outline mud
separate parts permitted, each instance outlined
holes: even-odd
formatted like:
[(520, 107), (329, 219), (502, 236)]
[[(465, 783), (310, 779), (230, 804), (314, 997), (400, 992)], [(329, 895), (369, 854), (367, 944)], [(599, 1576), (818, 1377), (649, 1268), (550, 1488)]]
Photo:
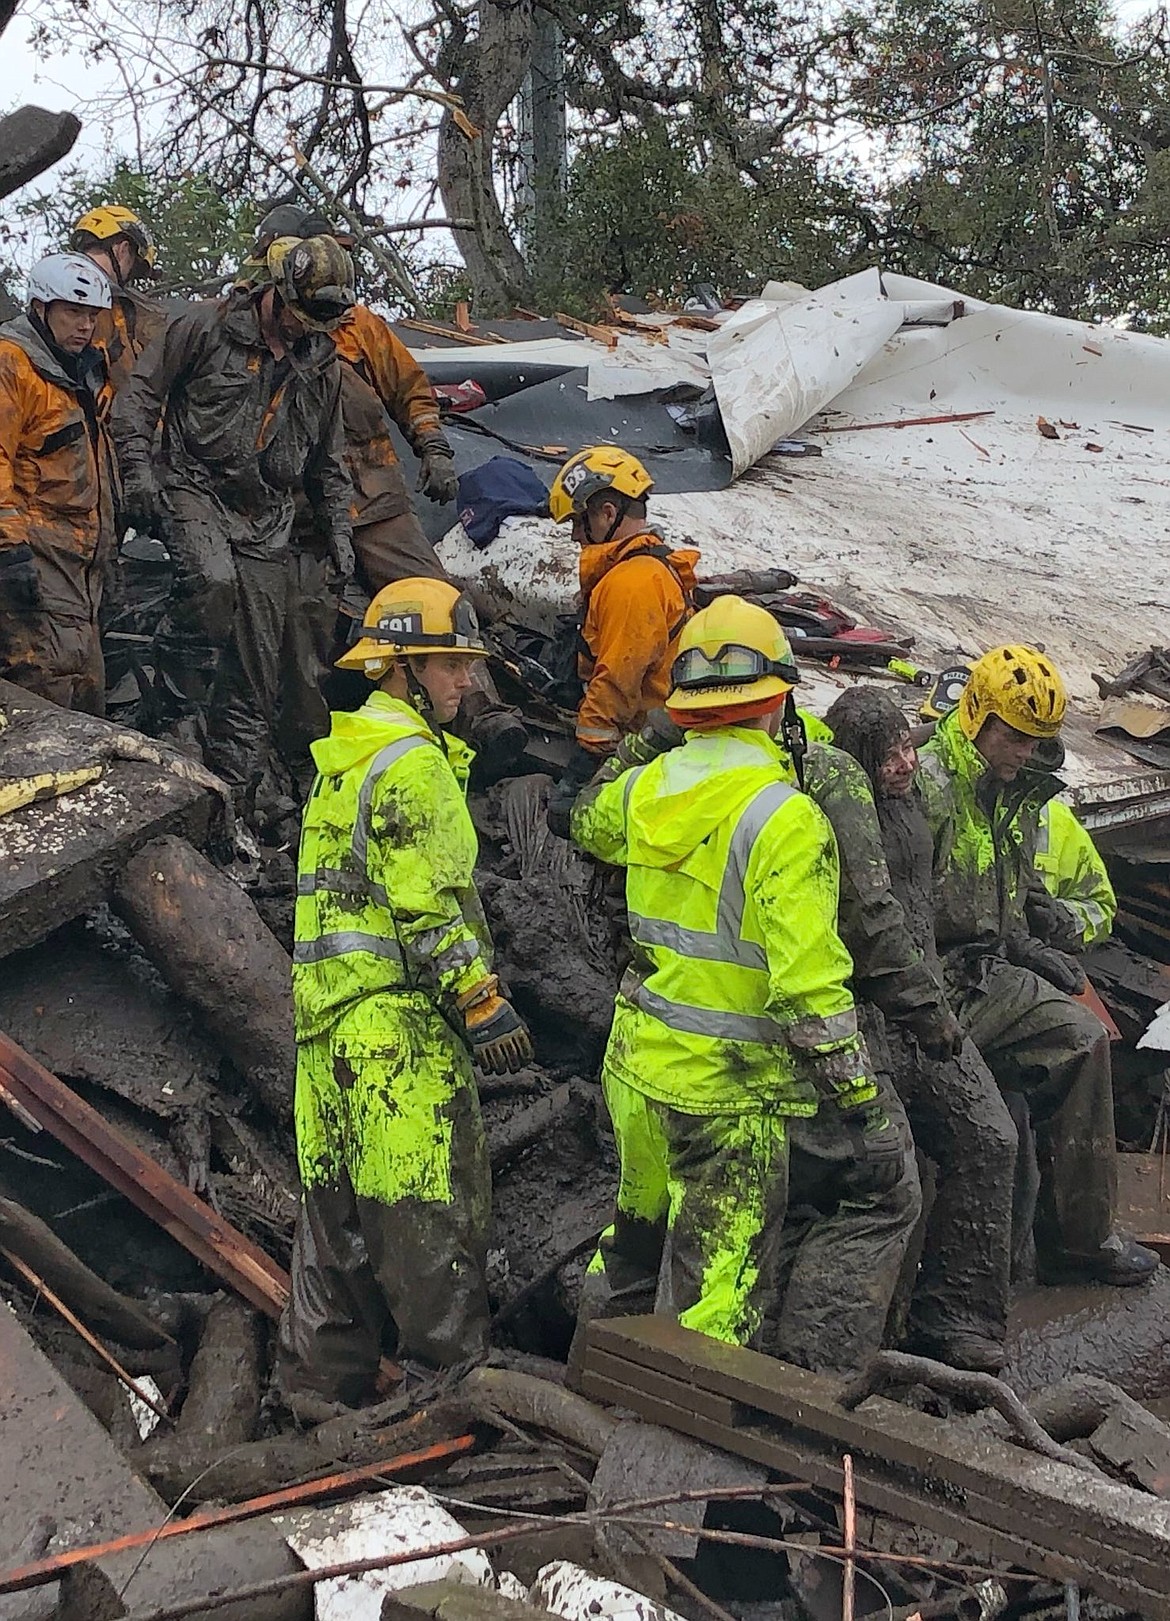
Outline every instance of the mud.
[(1011, 1311), (1007, 1347), (1008, 1361), (1003, 1377), (1016, 1390), (1026, 1395), (1080, 1374), (1109, 1380), (1140, 1402), (1170, 1396), (1170, 1272), (1163, 1266), (1148, 1285), (1138, 1288), (1031, 1288), (1018, 1291)]

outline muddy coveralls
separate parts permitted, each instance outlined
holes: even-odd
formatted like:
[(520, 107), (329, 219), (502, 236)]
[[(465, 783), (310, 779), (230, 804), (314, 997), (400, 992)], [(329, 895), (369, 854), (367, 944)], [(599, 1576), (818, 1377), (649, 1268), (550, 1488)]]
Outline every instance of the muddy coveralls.
[[(339, 366), (329, 334), (308, 331), (278, 363), (261, 334), (256, 290), (239, 288), (224, 299), (195, 305), (175, 319), (143, 355), (114, 406), (113, 426), (125, 482), (157, 480), (168, 517), (175, 576), (169, 611), (157, 635), (156, 656), (163, 674), (204, 716), (207, 763), (237, 789), (252, 785), (264, 768), (290, 593), (290, 538), (296, 493), (303, 488), (329, 536), (349, 540), (351, 485), (342, 460)], [(160, 419), (163, 431), (157, 465), (153, 446)]]
[(611, 755), (624, 735), (639, 730), (650, 710), (662, 705), (671, 686), (670, 675), (680, 633), (690, 615), (698, 551), (667, 546), (654, 530), (601, 545), (585, 545), (580, 550), (579, 579), (582, 601), (581, 647), (578, 664), (585, 690), (578, 712), (576, 732), (577, 744), (595, 758)]
[[(620, 986), (601, 1079), (621, 1159), (615, 1218), (588, 1270), (570, 1366), (579, 1366), (588, 1319), (657, 1310), (723, 1341), (748, 1344), (756, 1338), (771, 1298), (786, 1207), (789, 1122), (825, 1109), (856, 1107), (876, 1096), (847, 983), (851, 964), (837, 931), (837, 854), (831, 829), (820, 811), (796, 789), (788, 756), (760, 729), (731, 726), (698, 734), (649, 763), (585, 789), (571, 819), (574, 840), (597, 859), (624, 868), (633, 960)], [(859, 1304), (846, 1279), (864, 1261), (854, 1247), (834, 1252), (829, 1222), (824, 1249), (814, 1245), (793, 1269), (779, 1330), (779, 1343), (817, 1359), (805, 1325), (809, 1315), (823, 1334), (852, 1333), (846, 1321)], [(836, 1313), (826, 1311), (826, 1261), (839, 1288)], [(919, 1211), (915, 1203), (907, 1212), (906, 1241)]]
[(281, 1323), (278, 1378), (285, 1391), (306, 1390), (353, 1404), (371, 1392), (387, 1320), (397, 1328), (397, 1354), (443, 1367), (485, 1354), (490, 1339), (485, 1267), (490, 1211), (490, 1174), (474, 1076), (454, 1001), (490, 974), (490, 945), (473, 879), (478, 844), (464, 796), (472, 752), (454, 736), (439, 741), (412, 706), (376, 690), (357, 713), (334, 713), (331, 732), (312, 749), (319, 772), (306, 808), (299, 857), (293, 974), (298, 1059), (295, 1108), (298, 1161), (303, 1195), (293, 1254), (291, 1299)]
[[(821, 740), (811, 744), (805, 763), (805, 788), (833, 825), (841, 857), (839, 930), (854, 960), (853, 993), (877, 1015), (866, 1030), (880, 1085), (891, 1081), (904, 1102), (916, 1145), (934, 1161), (939, 1173), (911, 1308), (911, 1331), (939, 1351), (971, 1334), (1002, 1345), (1006, 1335), (1010, 1279), (1012, 1203), (1017, 1136), (1010, 1112), (976, 1047), (968, 1040), (957, 1060), (931, 1061), (913, 1038), (938, 1028), (948, 1011), (935, 944), (931, 893), (933, 841), (918, 799), (874, 798), (870, 777), (854, 756)], [(794, 1138), (794, 1160), (802, 1139)]]
[(1117, 909), (1116, 896), (1104, 863), (1088, 831), (1081, 825), (1072, 809), (1059, 798), (1048, 799), (1041, 809), (1035, 856), (1035, 866), (1046, 889), (1066, 910), (1084, 949), (1103, 941), (1110, 935)]
[(1029, 886), (1035, 882), (1034, 856), (1040, 806), (1062, 786), (1050, 772), (1023, 771), (1013, 783), (999, 784), (988, 775), (983, 757), (960, 729), (957, 712), (950, 713), (920, 753), (919, 790), (933, 839), (935, 924), (948, 998), (966, 1033), (981, 1052), (1002, 1088), (1026, 1094), (1036, 1132), (1041, 1187), (1034, 1230), (1040, 1275), (1059, 1275), (1063, 1264), (1091, 1263), (1112, 1233), (1116, 1206), (1116, 1147), (1108, 1035), (1097, 1017), (1023, 963), (1038, 961), (1040, 942), (1029, 936), (1025, 908)]
[[(396, 423), (417, 455), (430, 447), (450, 448), (442, 431), (436, 398), (422, 368), (381, 317), (359, 304), (331, 335), (341, 364), (341, 406), (345, 461), (353, 486), (351, 510), (354, 550), (360, 584), (373, 596), (386, 584), (409, 577), (448, 578), (414, 511), (390, 432), (389, 419)], [(329, 714), (319, 684), (333, 657), (338, 604), (328, 585), (326, 539), (319, 534), (320, 514), (302, 500), (295, 523), (292, 592), (282, 664), (282, 705), (288, 744), (293, 756), (326, 729)]]
[(98, 620), (105, 574), (116, 541), (117, 476), (112, 446), (97, 403), (105, 377), (100, 355), (91, 346), (74, 360), (49, 343), (40, 325), (23, 314), (0, 328), (0, 546), (29, 545), (33, 554), (43, 604), (34, 610), (5, 599), (0, 584), (0, 676), (61, 705), (97, 714), (104, 713), (105, 681)]

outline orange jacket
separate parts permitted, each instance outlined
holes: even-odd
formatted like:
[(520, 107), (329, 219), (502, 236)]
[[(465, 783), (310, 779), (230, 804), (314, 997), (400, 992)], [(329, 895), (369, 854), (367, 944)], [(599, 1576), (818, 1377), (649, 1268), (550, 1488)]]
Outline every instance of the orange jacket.
[(0, 327), (0, 547), (28, 543), (34, 553), (65, 568), (104, 561), (114, 542), (117, 481), (111, 442), (96, 405), (94, 392), (70, 378), (27, 315)]
[(132, 289), (111, 285), (112, 301), (111, 310), (99, 312), (92, 343), (102, 354), (106, 362), (107, 379), (101, 397), (105, 415), (117, 392), (124, 387), (140, 354), (167, 325), (167, 315), (160, 304)]
[[(635, 536), (581, 548), (579, 571), (584, 611), (579, 672), (587, 687), (577, 715), (576, 741), (591, 753), (610, 754), (623, 735), (640, 727), (649, 711), (664, 702), (670, 687), (670, 676), (679, 634), (690, 615), (698, 551), (667, 548), (661, 537), (650, 529)], [(668, 558), (648, 554), (650, 548), (670, 553)]]
[(436, 398), (422, 368), (384, 320), (365, 306), (358, 305), (332, 335), (339, 358), (343, 361), (341, 401), (346, 461), (354, 487), (354, 524), (365, 524), (401, 516), (411, 504), (389, 431), (387, 415), (395, 422), (417, 454), (427, 442), (443, 438)]

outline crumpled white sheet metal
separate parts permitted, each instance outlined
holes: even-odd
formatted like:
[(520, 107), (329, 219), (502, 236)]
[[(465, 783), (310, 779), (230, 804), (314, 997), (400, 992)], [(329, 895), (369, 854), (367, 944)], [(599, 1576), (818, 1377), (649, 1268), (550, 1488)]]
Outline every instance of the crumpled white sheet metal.
[(569, 1561), (556, 1561), (541, 1568), (529, 1595), (533, 1603), (568, 1621), (682, 1621), (678, 1614), (661, 1603), (620, 1584), (599, 1578)]
[[(288, 1545), (309, 1570), (394, 1552), (418, 1551), (463, 1538), (467, 1532), (422, 1486), (391, 1487), (369, 1497), (341, 1504), (321, 1516), (314, 1514), (311, 1529), (297, 1530), (287, 1538)], [(494, 1587), (497, 1582), (491, 1565), (483, 1550), (473, 1549), (449, 1555), (420, 1559), (351, 1577), (331, 1578), (314, 1586), (316, 1621), (380, 1621), (384, 1594), (451, 1577), (476, 1585)]]

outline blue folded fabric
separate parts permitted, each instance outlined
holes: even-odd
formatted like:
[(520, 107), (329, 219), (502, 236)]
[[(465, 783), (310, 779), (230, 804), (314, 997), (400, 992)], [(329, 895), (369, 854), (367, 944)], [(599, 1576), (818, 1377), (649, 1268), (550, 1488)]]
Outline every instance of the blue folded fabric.
[(548, 515), (548, 491), (541, 479), (528, 465), (512, 457), (494, 456), (481, 465), (461, 475), (458, 480), (458, 499), (460, 520), (473, 544), (480, 549), (486, 548), (497, 536), (503, 518), (516, 515)]

